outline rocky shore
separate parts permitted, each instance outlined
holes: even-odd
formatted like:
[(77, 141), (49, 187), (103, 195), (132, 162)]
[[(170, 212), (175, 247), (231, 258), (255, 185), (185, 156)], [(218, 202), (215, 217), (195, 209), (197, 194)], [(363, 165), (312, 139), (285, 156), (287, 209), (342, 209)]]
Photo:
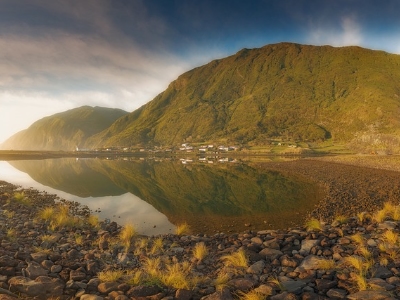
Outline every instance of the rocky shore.
[(96, 222), (87, 208), (46, 193), (31, 189), (24, 189), (0, 180), (0, 299), (148, 299), (153, 300), (228, 299), (396, 299), (400, 298), (400, 250), (399, 229), (400, 209), (388, 202), (373, 214), (361, 213), (351, 219), (339, 216), (328, 225), (313, 219), (308, 222), (307, 227), (282, 230), (249, 231), (237, 234), (191, 235), (185, 233), (146, 237), (135, 234), (129, 226), (121, 227), (113, 222)]

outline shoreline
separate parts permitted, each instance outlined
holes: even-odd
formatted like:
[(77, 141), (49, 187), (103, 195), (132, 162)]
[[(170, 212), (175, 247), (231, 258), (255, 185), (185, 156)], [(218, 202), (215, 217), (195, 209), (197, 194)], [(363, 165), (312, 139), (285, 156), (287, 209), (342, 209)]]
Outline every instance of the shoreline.
[[(378, 221), (368, 214), (358, 214), (358, 217), (338, 218), (330, 223), (322, 224), (317, 222), (321, 228), (308, 230), (302, 227), (280, 230), (245, 231), (241, 233), (208, 235), (170, 234), (150, 237), (132, 236), (128, 245), (121, 242), (122, 227), (115, 223), (100, 222), (97, 226), (88, 225), (88, 209), (80, 205), (34, 189), (23, 189), (0, 180), (0, 295), (5, 299), (27, 298), (46, 299), (51, 297), (61, 299), (136, 299), (143, 297), (150, 300), (173, 299), (230, 299), (255, 294), (261, 299), (364, 299), (368, 297), (376, 299), (394, 299), (400, 296), (400, 257), (399, 222), (392, 219), (400, 209), (386, 204), (385, 216)], [(320, 180), (321, 184), (335, 178), (341, 178), (345, 174), (351, 177), (350, 168), (340, 164), (304, 160), (284, 163), (286, 170), (308, 178), (318, 178), (321, 173), (329, 171), (330, 176)], [(78, 225), (62, 225), (53, 229), (50, 221), (38, 218), (38, 213), (46, 207), (56, 208), (61, 204), (69, 207), (70, 213), (84, 220)], [(203, 258), (195, 257), (196, 246), (203, 243), (208, 251)], [(238, 266), (238, 257), (230, 262), (228, 258), (240, 253), (245, 253), (246, 263)], [(366, 168), (356, 168), (356, 174), (363, 173), (368, 177), (383, 170), (370, 169), (372, 173), (366, 172)], [(283, 163), (268, 163), (268, 168), (282, 171)], [(351, 257), (362, 262), (359, 268), (351, 263)], [(16, 192), (23, 192), (25, 200), (17, 200)], [(395, 241), (390, 245), (388, 233), (393, 233)], [(346, 179), (338, 188), (354, 187), (346, 185)], [(156, 269), (149, 268), (151, 263), (158, 264)], [(381, 209), (385, 199), (381, 199), (382, 204), (374, 204)], [(175, 277), (168, 273), (171, 269), (175, 270)]]

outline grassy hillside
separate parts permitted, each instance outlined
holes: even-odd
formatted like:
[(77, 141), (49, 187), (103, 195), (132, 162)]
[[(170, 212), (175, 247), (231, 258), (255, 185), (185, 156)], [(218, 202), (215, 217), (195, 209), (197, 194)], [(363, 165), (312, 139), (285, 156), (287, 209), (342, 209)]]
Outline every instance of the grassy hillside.
[(50, 116), (44, 118), (34, 123), (28, 128), (16, 134), (3, 143), (2, 149), (27, 150), (64, 150), (68, 151), (75, 150), (76, 146), (81, 147), (89, 136), (91, 136), (109, 127), (115, 121), (122, 116), (128, 113), (120, 109), (116, 109), (97, 107), (84, 106)]
[(89, 139), (87, 145), (92, 147), (117, 145), (124, 146), (153, 143), (164, 145), (178, 144), (184, 141), (195, 142), (213, 141), (238, 143), (267, 144), (271, 138), (296, 141), (320, 142), (329, 139), (344, 143), (352, 141), (356, 146), (372, 137), (379, 145), (380, 139), (396, 143), (400, 128), (400, 56), (356, 47), (310, 46), (286, 43), (282, 43), (255, 49), (244, 49), (232, 56), (214, 61), (185, 73), (171, 83), (167, 89), (143, 107), (119, 119), (107, 129)]

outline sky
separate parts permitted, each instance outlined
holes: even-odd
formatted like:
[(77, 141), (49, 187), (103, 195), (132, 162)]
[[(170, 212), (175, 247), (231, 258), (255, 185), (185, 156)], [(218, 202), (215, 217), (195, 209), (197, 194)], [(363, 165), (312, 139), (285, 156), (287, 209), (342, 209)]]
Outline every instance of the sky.
[(34, 122), (46, 116), (84, 105), (120, 108), (130, 112), (150, 101), (182, 73), (215, 59), (232, 55), (244, 48), (255, 48), (279, 42), (292, 42), (304, 44), (342, 46), (355, 45), (400, 54), (400, 0), (163, 0), (0, 0), (0, 143), (15, 133), (28, 127)]

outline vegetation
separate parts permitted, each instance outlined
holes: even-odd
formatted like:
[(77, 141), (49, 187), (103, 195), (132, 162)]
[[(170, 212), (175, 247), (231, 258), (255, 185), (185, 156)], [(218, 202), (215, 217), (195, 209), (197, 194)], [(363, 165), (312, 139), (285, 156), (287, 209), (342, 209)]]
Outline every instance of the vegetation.
[(322, 229), (322, 225), (320, 221), (314, 218), (312, 218), (306, 222), (305, 226), (308, 231), (321, 231)]
[(243, 249), (239, 249), (238, 251), (231, 253), (233, 254), (226, 255), (221, 258), (226, 266), (230, 266), (242, 268), (247, 268), (248, 266), (248, 259), (246, 254), (244, 250)]
[(117, 119), (128, 113), (120, 109), (116, 109), (97, 107), (84, 106), (46, 117), (37, 121), (28, 128), (15, 134), (2, 144), (2, 149), (27, 150), (66, 150), (73, 151), (78, 146), (82, 147), (87, 138), (107, 128)]
[(190, 228), (188, 224), (186, 223), (182, 223), (184, 224), (180, 224), (176, 226), (175, 233), (178, 235), (183, 235), (190, 234)]
[(323, 142), (327, 140), (346, 144), (356, 151), (369, 153), (374, 152), (398, 152), (400, 124), (397, 115), (399, 105), (398, 84), (400, 77), (400, 56), (356, 47), (311, 46), (286, 43), (281, 43), (254, 49), (244, 49), (229, 57), (213, 61), (179, 76), (166, 90), (147, 104), (133, 112), (119, 119), (107, 129), (89, 139), (88, 146), (108, 146), (117, 145), (126, 146), (138, 144), (175, 145), (184, 142), (226, 142), (253, 145), (269, 145), (273, 140), (306, 142), (310, 144)]
[(123, 246), (127, 249), (129, 249), (131, 245), (133, 237), (137, 234), (135, 227), (131, 224), (126, 224), (121, 230), (120, 234), (119, 235), (119, 240)]
[(206, 246), (203, 242), (199, 242), (201, 243), (196, 243), (196, 244), (193, 250), (193, 255), (200, 263), (208, 254), (208, 250)]

